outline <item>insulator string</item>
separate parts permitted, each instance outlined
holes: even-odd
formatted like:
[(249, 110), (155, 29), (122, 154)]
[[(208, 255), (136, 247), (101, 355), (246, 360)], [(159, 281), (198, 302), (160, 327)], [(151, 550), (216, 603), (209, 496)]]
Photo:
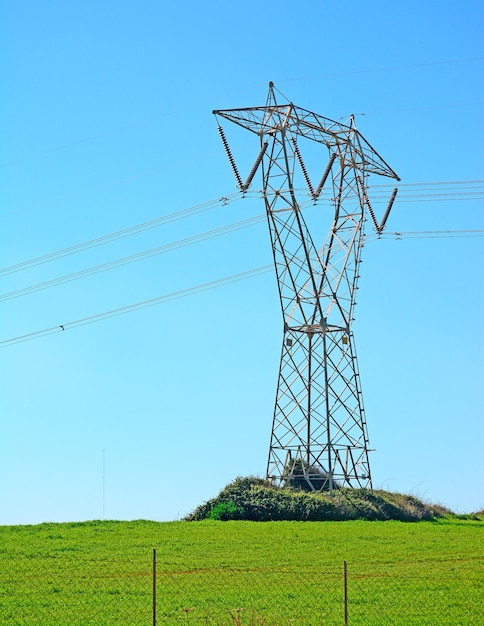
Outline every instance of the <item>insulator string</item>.
[(379, 232), (379, 228), (378, 223), (370, 202), (361, 176), (356, 176), (359, 183), (363, 200), (367, 208), (370, 215), (376, 231)]
[(329, 174), (331, 170), (333, 164), (337, 156), (336, 153), (332, 153), (329, 161), (318, 186), (315, 193), (313, 195), (313, 200), (317, 200), (319, 197)]
[(294, 137), (292, 137), (291, 140), (293, 144), (295, 154), (306, 182), (309, 191), (311, 196), (315, 198), (314, 190), (304, 163), (301, 155), (296, 141)]
[(238, 185), (240, 189), (243, 189), (243, 185), (242, 180), (239, 173), (236, 165), (226, 138), (222, 127), (218, 124), (218, 131), (220, 135), (224, 148), (233, 171)]
[(263, 146), (262, 146), (258, 156), (248, 176), (246, 181), (242, 187), (242, 191), (246, 191), (250, 185), (257, 171), (263, 157), (266, 151), (268, 146), (268, 142), (264, 142)]
[(378, 228), (378, 233), (381, 234), (381, 233), (384, 229), (388, 218), (395, 199), (398, 192), (398, 188), (395, 188), (391, 196), (385, 212)]

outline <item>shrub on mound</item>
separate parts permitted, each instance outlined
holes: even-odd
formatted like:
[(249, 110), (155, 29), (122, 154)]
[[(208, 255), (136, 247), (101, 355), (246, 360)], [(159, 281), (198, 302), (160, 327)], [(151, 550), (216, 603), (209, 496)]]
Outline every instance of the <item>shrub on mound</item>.
[(238, 478), (224, 488), (217, 497), (199, 506), (184, 519), (188, 521), (198, 521), (206, 519), (227, 520), (271, 521), (295, 520), (300, 521), (337, 521), (363, 519), (368, 520), (389, 520), (412, 521), (431, 520), (451, 512), (441, 507), (432, 507), (411, 496), (378, 490), (374, 491), (344, 488), (335, 491), (332, 498), (327, 492), (309, 492), (271, 486), (259, 477)]

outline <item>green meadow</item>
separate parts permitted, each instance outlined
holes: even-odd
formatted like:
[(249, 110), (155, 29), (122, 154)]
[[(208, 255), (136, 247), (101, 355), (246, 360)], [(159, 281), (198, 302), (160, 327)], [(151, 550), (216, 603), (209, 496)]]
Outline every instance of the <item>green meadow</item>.
[[(483, 624), (483, 518), (450, 516), (430, 522), (405, 523), (396, 521), (288, 522), (207, 521), (158, 523), (146, 521), (120, 522), (109, 521), (0, 527), (0, 625), (31, 624), (42, 626), (70, 624), (97, 625), (185, 624), (308, 625), (345, 623), (344, 560), (347, 564), (347, 624), (460, 625)], [(155, 569), (153, 565), (153, 548), (157, 548)]]

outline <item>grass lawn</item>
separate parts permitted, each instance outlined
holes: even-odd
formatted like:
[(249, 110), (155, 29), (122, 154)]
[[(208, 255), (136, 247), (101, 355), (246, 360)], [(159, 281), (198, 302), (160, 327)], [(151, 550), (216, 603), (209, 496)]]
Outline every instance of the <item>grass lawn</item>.
[(346, 522), (180, 522), (160, 523), (144, 521), (125, 522), (99, 521), (79, 523), (0, 527), (0, 624), (33, 624), (40, 626), (71, 624), (130, 625), (153, 624), (153, 547), (157, 555), (156, 612), (157, 624), (236, 624), (293, 625), (344, 624), (344, 592), (343, 561), (348, 561), (348, 624), (482, 625), (483, 536), (484, 520), (451, 518), (419, 523), (350, 521)]

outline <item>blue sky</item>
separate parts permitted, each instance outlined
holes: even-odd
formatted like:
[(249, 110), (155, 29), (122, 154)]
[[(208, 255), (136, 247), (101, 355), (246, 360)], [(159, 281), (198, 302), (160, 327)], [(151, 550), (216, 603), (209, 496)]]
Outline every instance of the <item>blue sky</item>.
[[(355, 114), (358, 128), (402, 179), (402, 192), (386, 225), (389, 232), (483, 230), (483, 10), (480, 2), (299, 2), (196, 3), (23, 1), (2, 3), (1, 269), (95, 238), (235, 193), (237, 188), (218, 136), (212, 110), (264, 105), (269, 81), (297, 105), (337, 120)], [(1, 345), (0, 524), (95, 519), (177, 519), (214, 495), (235, 476), (265, 473), (282, 334), (283, 330), (273, 272), (73, 329), (69, 322), (270, 264), (270, 237), (261, 223), (82, 279), (1, 301), (1, 341), (65, 324), (65, 330), (24, 342)], [(462, 512), (483, 508), (483, 257), (480, 237), (407, 237), (367, 241), (354, 328), (371, 446), (374, 486), (411, 493)], [(2, 295), (263, 214), (263, 204), (254, 193), (243, 200), (209, 204), (206, 210), (123, 239), (0, 277)], [(235, 158), (244, 172), (255, 154), (251, 136), (230, 135)]]

